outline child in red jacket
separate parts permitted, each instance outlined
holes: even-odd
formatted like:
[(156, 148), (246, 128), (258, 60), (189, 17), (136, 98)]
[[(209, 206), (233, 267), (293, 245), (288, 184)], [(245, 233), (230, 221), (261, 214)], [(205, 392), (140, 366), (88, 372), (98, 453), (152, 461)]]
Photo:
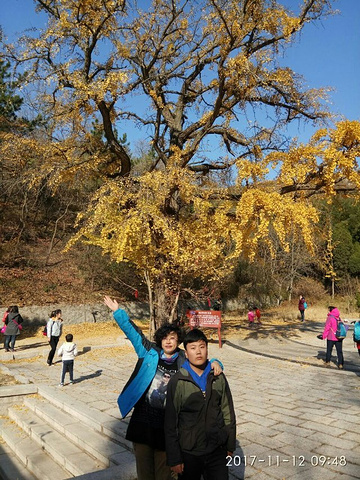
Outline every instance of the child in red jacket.
[(257, 307), (255, 307), (255, 314), (257, 319), (257, 323), (261, 325), (262, 323), (260, 319), (261, 317), (261, 313), (259, 308)]

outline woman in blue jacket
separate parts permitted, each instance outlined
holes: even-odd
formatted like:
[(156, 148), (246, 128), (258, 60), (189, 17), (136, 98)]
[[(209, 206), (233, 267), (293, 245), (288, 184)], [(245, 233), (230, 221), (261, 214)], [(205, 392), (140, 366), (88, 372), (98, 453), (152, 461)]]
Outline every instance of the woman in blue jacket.
[[(127, 313), (119, 307), (118, 302), (106, 296), (103, 301), (113, 312), (115, 320), (132, 344), (138, 357), (138, 361), (132, 374), (122, 391), (118, 399), (118, 404), (123, 418), (134, 408), (127, 431), (126, 438), (133, 442), (136, 461), (138, 480), (171, 480), (171, 470), (166, 464), (164, 425), (166, 392), (168, 381), (178, 370), (185, 360), (185, 353), (177, 347), (181, 342), (181, 330), (175, 325), (165, 324), (155, 332), (155, 342), (149, 341), (142, 332), (130, 319)], [(213, 361), (214, 374), (221, 374), (222, 368), (219, 362)]]

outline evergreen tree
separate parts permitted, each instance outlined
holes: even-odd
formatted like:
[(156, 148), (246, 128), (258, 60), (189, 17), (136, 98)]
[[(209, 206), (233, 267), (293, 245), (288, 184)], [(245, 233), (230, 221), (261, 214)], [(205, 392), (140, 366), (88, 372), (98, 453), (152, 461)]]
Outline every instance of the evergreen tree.
[(351, 235), (347, 227), (346, 221), (339, 223), (335, 225), (333, 230), (334, 250), (334, 266), (338, 276), (342, 277), (349, 272), (349, 260), (353, 252), (353, 244)]
[(354, 245), (353, 252), (349, 259), (349, 269), (351, 274), (355, 276), (359, 276), (360, 274), (360, 243), (355, 241)]

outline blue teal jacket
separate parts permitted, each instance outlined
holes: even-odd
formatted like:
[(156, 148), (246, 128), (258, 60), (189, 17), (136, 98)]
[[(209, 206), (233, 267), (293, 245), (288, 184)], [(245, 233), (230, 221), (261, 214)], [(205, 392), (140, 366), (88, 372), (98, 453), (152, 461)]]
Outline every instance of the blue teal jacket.
[[(155, 376), (161, 352), (161, 350), (155, 343), (148, 340), (141, 331), (130, 319), (127, 313), (123, 309), (118, 309), (113, 313), (115, 320), (132, 344), (138, 357), (137, 363), (133, 372), (118, 398), (118, 403), (121, 414), (123, 418), (126, 416), (145, 392)], [(179, 349), (179, 356), (177, 360), (178, 368), (185, 362), (185, 352)]]
[[(128, 414), (148, 388), (155, 376), (161, 353), (161, 349), (153, 342), (149, 341), (129, 317), (126, 311), (118, 308), (113, 314), (115, 320), (132, 344), (138, 357), (137, 363), (133, 372), (118, 398), (118, 405), (123, 419)], [(184, 350), (178, 349), (177, 370), (182, 366), (186, 359)], [(216, 358), (222, 368), (222, 363)], [(210, 362), (214, 361), (216, 359), (211, 359)]]

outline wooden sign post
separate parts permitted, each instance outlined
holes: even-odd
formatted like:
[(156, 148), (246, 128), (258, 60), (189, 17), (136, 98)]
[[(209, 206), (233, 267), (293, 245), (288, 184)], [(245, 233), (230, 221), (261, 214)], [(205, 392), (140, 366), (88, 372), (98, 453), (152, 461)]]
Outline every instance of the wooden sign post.
[(203, 310), (205, 311), (197, 310), (190, 310), (187, 315), (189, 319), (189, 324), (191, 329), (200, 327), (207, 328), (218, 328), (219, 348), (222, 348), (221, 333), (221, 312), (219, 311), (207, 310), (209, 311)]

